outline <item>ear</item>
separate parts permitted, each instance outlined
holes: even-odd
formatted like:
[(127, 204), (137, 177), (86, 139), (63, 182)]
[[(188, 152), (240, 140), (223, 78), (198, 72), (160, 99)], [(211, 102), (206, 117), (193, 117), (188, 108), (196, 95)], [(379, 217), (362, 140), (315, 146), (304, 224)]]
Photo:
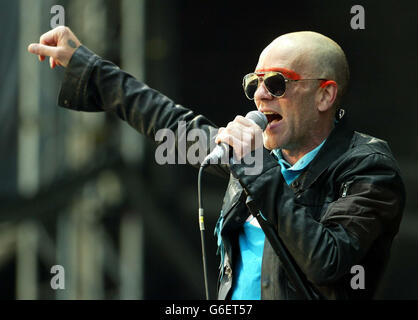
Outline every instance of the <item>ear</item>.
[(316, 99), (317, 101), (317, 107), (318, 111), (323, 112), (324, 112), (330, 109), (334, 103), (336, 99), (338, 91), (338, 86), (336, 82), (331, 80), (327, 80), (329, 81), (324, 81), (322, 82), (318, 91)]

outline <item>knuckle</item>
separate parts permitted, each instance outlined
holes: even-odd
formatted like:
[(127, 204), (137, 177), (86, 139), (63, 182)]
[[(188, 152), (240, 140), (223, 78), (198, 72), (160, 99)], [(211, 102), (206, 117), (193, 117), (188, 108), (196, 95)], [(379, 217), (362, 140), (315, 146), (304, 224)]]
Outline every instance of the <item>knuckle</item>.
[(63, 36), (67, 34), (68, 34), (68, 32), (69, 28), (65, 26), (59, 26), (55, 28), (55, 30), (59, 35)]
[(43, 42), (48, 35), (49, 34), (45, 33), (41, 35), (39, 39), (39, 42), (42, 43), (43, 43)]
[(242, 135), (245, 137), (251, 137), (253, 134), (253, 130), (251, 128), (245, 127), (242, 130)]

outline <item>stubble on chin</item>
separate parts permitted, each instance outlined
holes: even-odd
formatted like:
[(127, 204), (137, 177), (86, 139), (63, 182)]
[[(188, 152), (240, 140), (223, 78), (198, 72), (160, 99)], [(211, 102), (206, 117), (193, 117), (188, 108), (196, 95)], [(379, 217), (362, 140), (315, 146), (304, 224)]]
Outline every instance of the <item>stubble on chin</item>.
[(264, 146), (266, 149), (271, 151), (272, 150), (279, 148), (277, 141), (274, 140), (274, 137), (270, 136), (266, 136), (268, 135), (265, 133), (263, 135), (263, 142)]

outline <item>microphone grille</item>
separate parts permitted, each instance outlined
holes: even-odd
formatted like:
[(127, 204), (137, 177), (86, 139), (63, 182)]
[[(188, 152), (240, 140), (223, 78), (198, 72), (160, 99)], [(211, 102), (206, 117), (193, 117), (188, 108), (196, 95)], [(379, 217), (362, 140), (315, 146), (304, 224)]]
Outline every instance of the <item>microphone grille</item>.
[(246, 118), (253, 121), (256, 124), (264, 131), (266, 128), (268, 124), (268, 121), (266, 116), (261, 112), (257, 110), (254, 110), (247, 113), (248, 114), (244, 117)]

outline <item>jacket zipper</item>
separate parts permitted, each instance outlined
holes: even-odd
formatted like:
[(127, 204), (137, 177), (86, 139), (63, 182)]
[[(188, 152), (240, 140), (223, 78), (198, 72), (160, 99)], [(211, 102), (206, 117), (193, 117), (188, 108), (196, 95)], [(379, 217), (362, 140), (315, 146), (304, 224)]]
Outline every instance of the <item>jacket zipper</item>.
[(343, 185), (342, 190), (341, 197), (344, 198), (348, 195), (347, 194), (349, 187), (352, 183), (352, 181), (348, 182), (345, 182)]

